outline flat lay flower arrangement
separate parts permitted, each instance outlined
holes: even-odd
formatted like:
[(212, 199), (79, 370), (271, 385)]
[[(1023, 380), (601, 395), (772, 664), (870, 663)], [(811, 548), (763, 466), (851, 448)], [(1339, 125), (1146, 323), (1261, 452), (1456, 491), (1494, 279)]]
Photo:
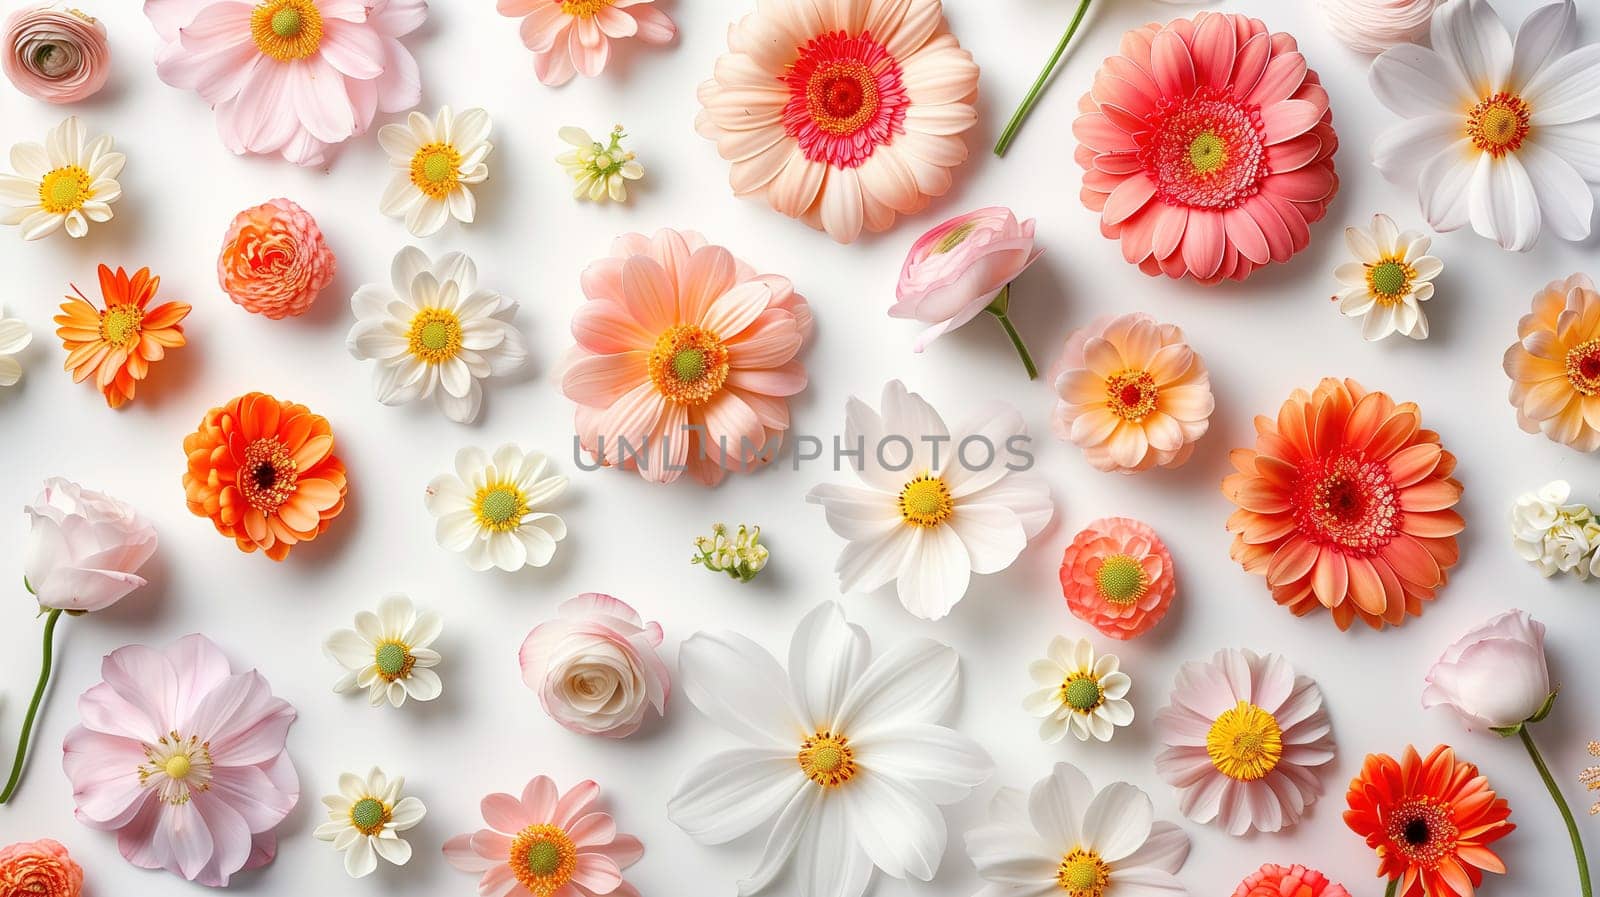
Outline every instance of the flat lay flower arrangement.
[(1059, 0), (978, 4), (954, 0), (482, 0), (82, 0), (82, 4), (23, 2), (4, 10), (0, 48), (0, 471), (0, 580), (13, 583), (0, 616), (0, 897), (202, 893), (657, 897), (663, 895), (1078, 897), (1461, 897), (1524, 894), (1591, 896), (1600, 731), (1594, 642), (1600, 550), (1600, 302), (1592, 230), (1600, 171), (1600, 12), (1572, 0)]

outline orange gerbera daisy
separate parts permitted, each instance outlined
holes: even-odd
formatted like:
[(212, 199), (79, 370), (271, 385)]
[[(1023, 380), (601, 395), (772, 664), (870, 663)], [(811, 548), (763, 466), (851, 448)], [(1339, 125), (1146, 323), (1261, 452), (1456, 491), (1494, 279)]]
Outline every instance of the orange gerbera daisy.
[(105, 308), (96, 308), (75, 285), (54, 320), (59, 326), (56, 332), (68, 354), (64, 367), (77, 383), (94, 376), (96, 385), (113, 409), (133, 399), (137, 383), (147, 377), (151, 363), (163, 358), (167, 349), (186, 345), (180, 323), (193, 308), (187, 303), (167, 302), (150, 308), (159, 288), (160, 278), (151, 275), (148, 268), (140, 268), (131, 278), (121, 266), (114, 271), (102, 263), (97, 270)]
[(1486, 871), (1505, 874), (1506, 866), (1488, 846), (1509, 834), (1517, 826), (1507, 821), (1511, 811), (1506, 801), (1495, 794), (1474, 764), (1458, 761), (1452, 748), (1439, 745), (1424, 759), (1409, 745), (1400, 761), (1388, 755), (1367, 755), (1360, 775), (1353, 780), (1347, 795), (1348, 809), (1344, 816), (1345, 824), (1378, 853), (1378, 877), (1399, 881), (1396, 897), (1471, 897)]
[(1323, 379), (1312, 393), (1297, 389), (1281, 407), (1276, 419), (1257, 416), (1255, 449), (1235, 449), (1230, 457), (1238, 472), (1223, 479), (1222, 492), (1239, 507), (1226, 524), (1235, 537), (1230, 554), (1249, 572), (1264, 575), (1275, 600), (1300, 616), (1326, 606), (1342, 631), (1357, 618), (1375, 628), (1403, 623), (1407, 615), (1420, 615), (1423, 603), (1432, 599), (1459, 558), (1456, 536), (1465, 524), (1454, 509), (1463, 488), (1451, 475), (1457, 460), (1440, 446), (1438, 433), (1420, 427), (1420, 411), (1414, 403), (1398, 404), (1383, 391), (1369, 392), (1353, 380)]
[(248, 553), (260, 548), (273, 560), (283, 560), (296, 543), (311, 541), (343, 510), (347, 488), (344, 464), (333, 454), (334, 438), (328, 421), (299, 404), (279, 400), (263, 393), (248, 393), (208, 412), (197, 430), (184, 439), (188, 467), (183, 479), (189, 510), (198, 516), (209, 517), (219, 532), (235, 540), (240, 549)]

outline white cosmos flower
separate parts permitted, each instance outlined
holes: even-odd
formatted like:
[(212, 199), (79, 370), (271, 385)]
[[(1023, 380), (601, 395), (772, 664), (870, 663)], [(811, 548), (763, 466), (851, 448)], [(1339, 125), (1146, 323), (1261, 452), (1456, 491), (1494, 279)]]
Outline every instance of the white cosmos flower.
[(1430, 48), (1407, 43), (1381, 54), (1372, 65), (1369, 81), (1381, 102), (1406, 120), (1380, 135), (1373, 148), (1375, 165), (1395, 184), (1416, 189), (1427, 221), (1439, 232), (1467, 226), (1508, 250), (1528, 251), (1545, 228), (1563, 240), (1584, 240), (1590, 232), (1594, 201), (1590, 185), (1600, 183), (1600, 43), (1576, 48), (1576, 5), (1566, 0), (1536, 9), (1513, 36), (1486, 0), (1451, 0), (1433, 13)]
[(14, 357), (31, 343), (31, 332), (23, 321), (5, 316), (3, 307), (0, 307), (0, 387), (8, 387), (14, 385), (20, 380), (23, 370), (19, 361)]
[(1570, 486), (1566, 481), (1552, 481), (1535, 493), (1523, 493), (1514, 503), (1511, 515), (1513, 543), (1518, 556), (1534, 565), (1544, 577), (1550, 577), (1557, 573), (1573, 573), (1585, 580), (1593, 573), (1591, 556), (1600, 542), (1600, 523), (1587, 505), (1569, 502)]
[(909, 639), (874, 659), (866, 632), (846, 621), (840, 605), (828, 601), (802, 619), (790, 644), (787, 673), (765, 649), (736, 632), (697, 633), (680, 647), (682, 692), (708, 718), (751, 745), (711, 755), (685, 775), (668, 805), (668, 817), (700, 844), (722, 844), (772, 822), (760, 865), (737, 885), (741, 897), (767, 889), (790, 863), (801, 897), (860, 897), (876, 868), (893, 877), (931, 880), (945, 849), (946, 825), (938, 806), (959, 801), (993, 773), (990, 758), (972, 739), (938, 724), (956, 697), (958, 658), (953, 649), (928, 639)]
[(442, 692), (441, 679), (433, 669), (442, 658), (431, 646), (442, 632), (442, 619), (432, 611), (419, 613), (406, 595), (394, 594), (381, 599), (377, 612), (362, 611), (355, 616), (355, 628), (335, 630), (324, 642), (324, 653), (348, 671), (334, 686), (335, 693), (346, 694), (367, 691), (370, 702), (375, 707), (387, 702), (398, 709), (408, 697), (421, 701), (431, 701)]
[(1153, 820), (1153, 802), (1143, 790), (1121, 781), (1096, 792), (1085, 775), (1071, 764), (1059, 763), (1025, 795), (1014, 789), (1000, 789), (991, 806), (991, 822), (966, 834), (967, 850), (981, 878), (992, 883), (976, 897), (1048, 897), (1062, 894), (1079, 897), (1186, 897), (1189, 890), (1175, 877), (1191, 850), (1188, 836), (1178, 826)]
[(465, 554), (468, 565), (477, 572), (495, 568), (511, 573), (526, 566), (542, 567), (549, 563), (567, 530), (563, 519), (554, 514), (537, 510), (561, 494), (568, 485), (567, 477), (553, 473), (551, 462), (542, 452), (524, 452), (514, 443), (497, 447), (492, 457), (477, 447), (462, 448), (455, 457), (455, 472), (437, 476), (428, 485), (425, 499), (429, 512), (437, 519), (436, 538), (442, 548)]
[(944, 617), (966, 593), (972, 573), (987, 574), (1005, 570), (1051, 519), (1053, 508), (1047, 483), (1035, 474), (1010, 470), (1017, 463), (1012, 440), (1027, 434), (1021, 413), (1001, 404), (952, 432), (930, 404), (894, 379), (883, 387), (881, 414), (853, 396), (847, 404), (845, 447), (863, 449), (856, 471), (864, 486), (821, 484), (810, 490), (806, 500), (823, 506), (832, 531), (849, 541), (835, 565), (842, 592), (869, 592), (895, 581), (901, 604), (915, 616), (932, 621)]
[(1051, 641), (1046, 658), (1033, 662), (1028, 672), (1040, 689), (1029, 694), (1022, 705), (1030, 715), (1041, 718), (1040, 737), (1048, 743), (1058, 743), (1069, 733), (1081, 741), (1110, 741), (1117, 727), (1129, 725), (1134, 718), (1134, 707), (1125, 699), (1131, 687), (1132, 679), (1120, 670), (1117, 655), (1096, 655), (1088, 639), (1071, 640), (1058, 635)]
[(316, 839), (333, 842), (334, 849), (344, 852), (345, 870), (353, 878), (362, 878), (376, 870), (379, 857), (397, 866), (404, 866), (412, 856), (411, 845), (398, 834), (418, 825), (427, 811), (423, 803), (415, 797), (402, 796), (404, 778), (389, 779), (375, 766), (365, 779), (348, 772), (339, 777), (339, 793), (322, 797), (330, 821), (321, 824), (314, 832)]
[(622, 148), (621, 141), (627, 136), (619, 123), (611, 132), (607, 143), (596, 141), (583, 129), (570, 126), (561, 128), (559, 132), (561, 139), (576, 148), (556, 157), (576, 184), (572, 196), (599, 202), (608, 198), (619, 203), (627, 200), (626, 181), (641, 179), (645, 173), (642, 165), (636, 161), (635, 154)]
[(1431, 245), (1429, 238), (1416, 231), (1400, 232), (1389, 215), (1375, 214), (1370, 228), (1346, 227), (1346, 242), (1356, 261), (1342, 264), (1335, 269), (1335, 277), (1346, 287), (1334, 296), (1341, 314), (1351, 318), (1364, 318), (1363, 337), (1372, 342), (1396, 332), (1418, 340), (1428, 337), (1428, 323), (1420, 303), (1431, 299), (1434, 293), (1433, 281), (1443, 269), (1443, 262), (1427, 253)]
[(433, 120), (418, 112), (411, 112), (405, 123), (392, 123), (379, 128), (379, 141), (389, 158), (393, 174), (380, 202), (380, 211), (387, 216), (404, 219), (408, 231), (421, 238), (438, 232), (451, 217), (464, 224), (473, 222), (477, 205), (469, 186), (484, 182), (489, 174), (485, 161), (494, 145), (487, 139), (493, 126), (489, 115), (481, 108), (468, 109), (455, 116), (447, 105), (441, 108)]
[(375, 397), (383, 404), (396, 405), (437, 396), (437, 404), (451, 420), (470, 424), (482, 410), (482, 380), (518, 370), (528, 359), (522, 335), (511, 322), (519, 304), (499, 293), (478, 289), (476, 264), (463, 253), (448, 253), (435, 262), (415, 246), (400, 250), (392, 262), (390, 287), (366, 283), (355, 292), (350, 303), (357, 319), (347, 338), (347, 348), (356, 359), (377, 361), (374, 383)]
[(9, 159), (16, 174), (0, 174), (0, 224), (19, 226), (24, 240), (38, 240), (64, 227), (68, 235), (78, 239), (87, 233), (89, 222), (108, 222), (113, 216), (111, 205), (123, 192), (117, 179), (126, 161), (124, 154), (114, 151), (114, 139), (107, 135), (89, 138), (74, 115), (50, 130), (44, 143), (24, 142), (12, 146)]

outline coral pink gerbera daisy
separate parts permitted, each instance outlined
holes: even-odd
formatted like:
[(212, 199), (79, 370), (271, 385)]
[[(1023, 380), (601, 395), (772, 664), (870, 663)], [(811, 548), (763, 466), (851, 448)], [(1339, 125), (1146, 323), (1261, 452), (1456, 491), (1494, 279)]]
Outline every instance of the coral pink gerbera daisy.
[(1331, 881), (1322, 873), (1297, 864), (1289, 867), (1269, 863), (1250, 875), (1236, 888), (1233, 897), (1350, 897), (1349, 892), (1340, 884)]
[(1503, 354), (1503, 368), (1512, 381), (1509, 396), (1523, 430), (1530, 433), (1543, 432), (1549, 439), (1588, 453), (1600, 448), (1600, 428), (1592, 423), (1600, 420), (1600, 294), (1590, 276), (1578, 274), (1547, 284), (1534, 298), (1531, 312), (1519, 319), (1517, 340)]
[(587, 300), (573, 317), (572, 330), (577, 342), (565, 365), (562, 391), (578, 405), (576, 425), (583, 449), (604, 465), (637, 470), (646, 480), (674, 482), (686, 470), (708, 486), (718, 483), (728, 471), (747, 471), (774, 458), (789, 423), (788, 397), (804, 389), (808, 377), (797, 356), (813, 328), (809, 306), (784, 276), (760, 274), (722, 247), (708, 244), (700, 234), (663, 229), (651, 237), (628, 233), (615, 242), (612, 255), (590, 265), (581, 276)]
[(593, 78), (601, 73), (610, 59), (612, 41), (636, 38), (645, 43), (659, 45), (669, 43), (676, 35), (676, 26), (666, 14), (652, 4), (653, 0), (498, 0), (497, 8), (501, 15), (522, 18), (520, 33), (525, 46), (534, 53), (535, 74), (543, 84), (554, 86), (565, 84), (578, 74)]
[(1373, 628), (1403, 624), (1407, 615), (1417, 615), (1447, 581), (1447, 571), (1460, 559), (1456, 536), (1465, 527), (1461, 515), (1452, 509), (1461, 497), (1462, 485), (1452, 477), (1457, 459), (1441, 447), (1438, 433), (1420, 427), (1420, 411), (1414, 403), (1398, 404), (1383, 391), (1369, 392), (1353, 380), (1323, 379), (1312, 393), (1297, 389), (1279, 409), (1277, 418), (1256, 417), (1256, 447), (1235, 449), (1230, 457), (1237, 471), (1223, 479), (1222, 492), (1238, 506), (1226, 526), (1235, 535), (1230, 554), (1249, 572), (1264, 575), (1275, 600), (1300, 616), (1326, 606), (1342, 631), (1358, 618)]
[(1310, 243), (1309, 224), (1321, 219), (1339, 186), (1332, 159), (1337, 146), (1327, 94), (1288, 33), (1270, 33), (1261, 21), (1234, 14), (1200, 13), (1193, 19), (1177, 19), (1163, 27), (1151, 24), (1125, 34), (1118, 55), (1107, 59), (1080, 104), (1082, 112), (1072, 128), (1080, 143), (1075, 158), (1085, 170), (1081, 200), (1102, 216), (1101, 233), (1121, 242), (1125, 259), (1149, 275), (1190, 276), (1203, 283), (1243, 279), (1263, 264), (1285, 261)]
[(1131, 518), (1107, 518), (1094, 521), (1078, 534), (1065, 551), (1059, 574), (1064, 597), (1071, 612), (1107, 636), (1124, 641), (1143, 634), (1160, 622), (1168, 612), (1177, 590), (1172, 556), (1152, 528)]
[(968, 157), (962, 134), (976, 123), (977, 64), (946, 29), (941, 0), (852, 0), (815, 4), (810, 0), (769, 0), (729, 29), (729, 51), (716, 62), (713, 78), (698, 89), (702, 107), (695, 126), (731, 164), (730, 183), (736, 195), (763, 194), (774, 210), (823, 230), (840, 243), (852, 242), (863, 231), (886, 231), (898, 215), (917, 212), (951, 187), (951, 170)]

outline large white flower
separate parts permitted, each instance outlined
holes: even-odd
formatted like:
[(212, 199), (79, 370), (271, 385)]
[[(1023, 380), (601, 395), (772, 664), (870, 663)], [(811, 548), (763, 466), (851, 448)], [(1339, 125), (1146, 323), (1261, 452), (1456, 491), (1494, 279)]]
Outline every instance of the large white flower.
[(1041, 718), (1040, 737), (1049, 744), (1061, 741), (1069, 732), (1080, 741), (1110, 741), (1117, 727), (1129, 725), (1134, 719), (1134, 708), (1126, 698), (1132, 684), (1131, 677), (1120, 671), (1118, 656), (1109, 654), (1096, 655), (1089, 640), (1055, 636), (1050, 643), (1047, 657), (1029, 664), (1029, 675), (1040, 688), (1024, 698), (1023, 707), (1030, 715)]
[(1396, 46), (1375, 59), (1369, 77), (1379, 100), (1406, 120), (1382, 134), (1373, 146), (1375, 164), (1391, 182), (1416, 189), (1426, 218), (1440, 232), (1467, 226), (1511, 251), (1531, 249), (1543, 228), (1566, 240), (1584, 240), (1590, 232), (1594, 201), (1590, 186), (1600, 181), (1600, 43), (1576, 48), (1576, 5), (1568, 0), (1545, 6), (1532, 13), (1513, 37), (1487, 0), (1452, 0), (1436, 10), (1431, 23), (1431, 49), (1411, 44)]
[(751, 745), (711, 755), (688, 773), (667, 805), (669, 818), (701, 844), (723, 844), (773, 821), (759, 867), (737, 885), (741, 897), (765, 890), (793, 859), (793, 878), (802, 897), (857, 897), (866, 889), (875, 867), (894, 877), (932, 880), (946, 845), (946, 825), (938, 806), (959, 801), (992, 774), (991, 760), (974, 741), (938, 723), (957, 696), (958, 658), (953, 649), (928, 639), (908, 639), (873, 660), (867, 633), (846, 621), (839, 605), (829, 601), (803, 618), (791, 642), (787, 674), (768, 651), (736, 632), (698, 633), (683, 644), (680, 655), (682, 690), (701, 712)]
[(930, 621), (944, 617), (966, 593), (972, 573), (991, 574), (1009, 567), (1031, 539), (1046, 527), (1053, 513), (1048, 486), (1040, 476), (1012, 469), (1027, 466), (1025, 425), (1020, 412), (1000, 405), (952, 432), (930, 404), (894, 379), (883, 387), (881, 414), (853, 396), (847, 404), (845, 450), (861, 452), (852, 462), (864, 487), (824, 484), (812, 488), (806, 500), (823, 505), (831, 529), (849, 542), (835, 564), (842, 591), (871, 591), (895, 581), (901, 603), (914, 615)]
[(406, 595), (395, 594), (383, 598), (376, 613), (364, 610), (356, 615), (353, 629), (337, 629), (324, 642), (324, 653), (348, 671), (334, 686), (335, 693), (348, 694), (366, 690), (370, 703), (375, 707), (387, 702), (398, 709), (408, 697), (425, 702), (438, 697), (442, 691), (442, 680), (432, 668), (440, 663), (441, 655), (431, 647), (442, 631), (442, 619), (434, 612), (419, 613)]
[(1524, 493), (1513, 504), (1511, 517), (1514, 548), (1519, 556), (1535, 566), (1543, 576), (1550, 577), (1557, 573), (1573, 573), (1584, 580), (1591, 574), (1591, 558), (1600, 542), (1600, 522), (1586, 504), (1569, 502), (1570, 486), (1566, 481), (1552, 481), (1535, 493)]
[(481, 108), (471, 108), (455, 116), (449, 106), (442, 107), (433, 120), (418, 112), (411, 112), (405, 123), (391, 123), (380, 128), (378, 138), (389, 159), (393, 174), (380, 202), (380, 211), (387, 216), (404, 219), (407, 229), (418, 238), (437, 233), (450, 218), (469, 224), (475, 219), (476, 200), (469, 186), (481, 183), (489, 177), (486, 161), (494, 146), (488, 139), (492, 125), (489, 114)]
[(992, 883), (976, 897), (1092, 897), (1186, 897), (1188, 890), (1175, 876), (1186, 860), (1191, 846), (1188, 837), (1178, 826), (1154, 820), (1152, 800), (1142, 789), (1120, 781), (1096, 792), (1085, 775), (1071, 764), (1059, 763), (1025, 795), (1014, 789), (1000, 789), (991, 806), (991, 822), (966, 834), (967, 849), (980, 877)]
[(435, 262), (414, 246), (401, 250), (392, 261), (390, 288), (375, 284), (361, 285), (350, 301), (357, 320), (347, 338), (347, 348), (356, 359), (378, 361), (373, 387), (378, 401), (390, 406), (435, 396), (440, 407), (450, 419), (468, 424), (478, 417), (483, 399), (481, 380), (516, 371), (528, 358), (523, 339), (511, 322), (519, 304), (499, 293), (478, 289), (476, 264), (463, 253), (448, 253)]
[(314, 830), (316, 839), (332, 842), (335, 849), (344, 852), (345, 871), (353, 878), (362, 878), (376, 870), (379, 857), (397, 866), (404, 866), (412, 856), (411, 845), (398, 834), (417, 825), (427, 812), (423, 803), (415, 797), (403, 796), (404, 778), (390, 779), (375, 766), (365, 779), (347, 772), (339, 777), (339, 792), (322, 798), (329, 820)]
[(539, 510), (567, 488), (568, 478), (551, 472), (550, 460), (542, 452), (523, 452), (516, 444), (505, 444), (496, 449), (492, 457), (477, 447), (462, 448), (455, 457), (455, 472), (438, 476), (428, 484), (425, 499), (429, 512), (437, 519), (436, 538), (441, 547), (465, 554), (468, 565), (477, 572), (495, 568), (511, 573), (526, 566), (548, 565), (568, 529), (560, 516)]
[(1400, 232), (1390, 217), (1381, 213), (1374, 215), (1371, 228), (1346, 227), (1346, 244), (1357, 260), (1339, 265), (1334, 275), (1345, 287), (1332, 298), (1339, 302), (1338, 309), (1347, 318), (1365, 318), (1362, 337), (1374, 342), (1396, 332), (1418, 340), (1428, 337), (1428, 321), (1420, 304), (1434, 296), (1434, 280), (1444, 267), (1438, 258), (1427, 254), (1432, 240), (1415, 231)]
[(114, 139), (105, 134), (91, 139), (72, 115), (50, 130), (44, 143), (22, 142), (11, 147), (10, 160), (16, 174), (0, 174), (0, 224), (20, 226), (23, 240), (37, 240), (64, 227), (68, 235), (78, 239), (87, 233), (89, 222), (108, 222), (113, 216), (111, 205), (123, 192), (117, 179), (126, 161), (124, 154), (114, 151)]
[(21, 363), (14, 357), (31, 343), (31, 332), (23, 321), (5, 316), (3, 307), (0, 307), (0, 387), (8, 387), (16, 384), (21, 378), (23, 371)]

